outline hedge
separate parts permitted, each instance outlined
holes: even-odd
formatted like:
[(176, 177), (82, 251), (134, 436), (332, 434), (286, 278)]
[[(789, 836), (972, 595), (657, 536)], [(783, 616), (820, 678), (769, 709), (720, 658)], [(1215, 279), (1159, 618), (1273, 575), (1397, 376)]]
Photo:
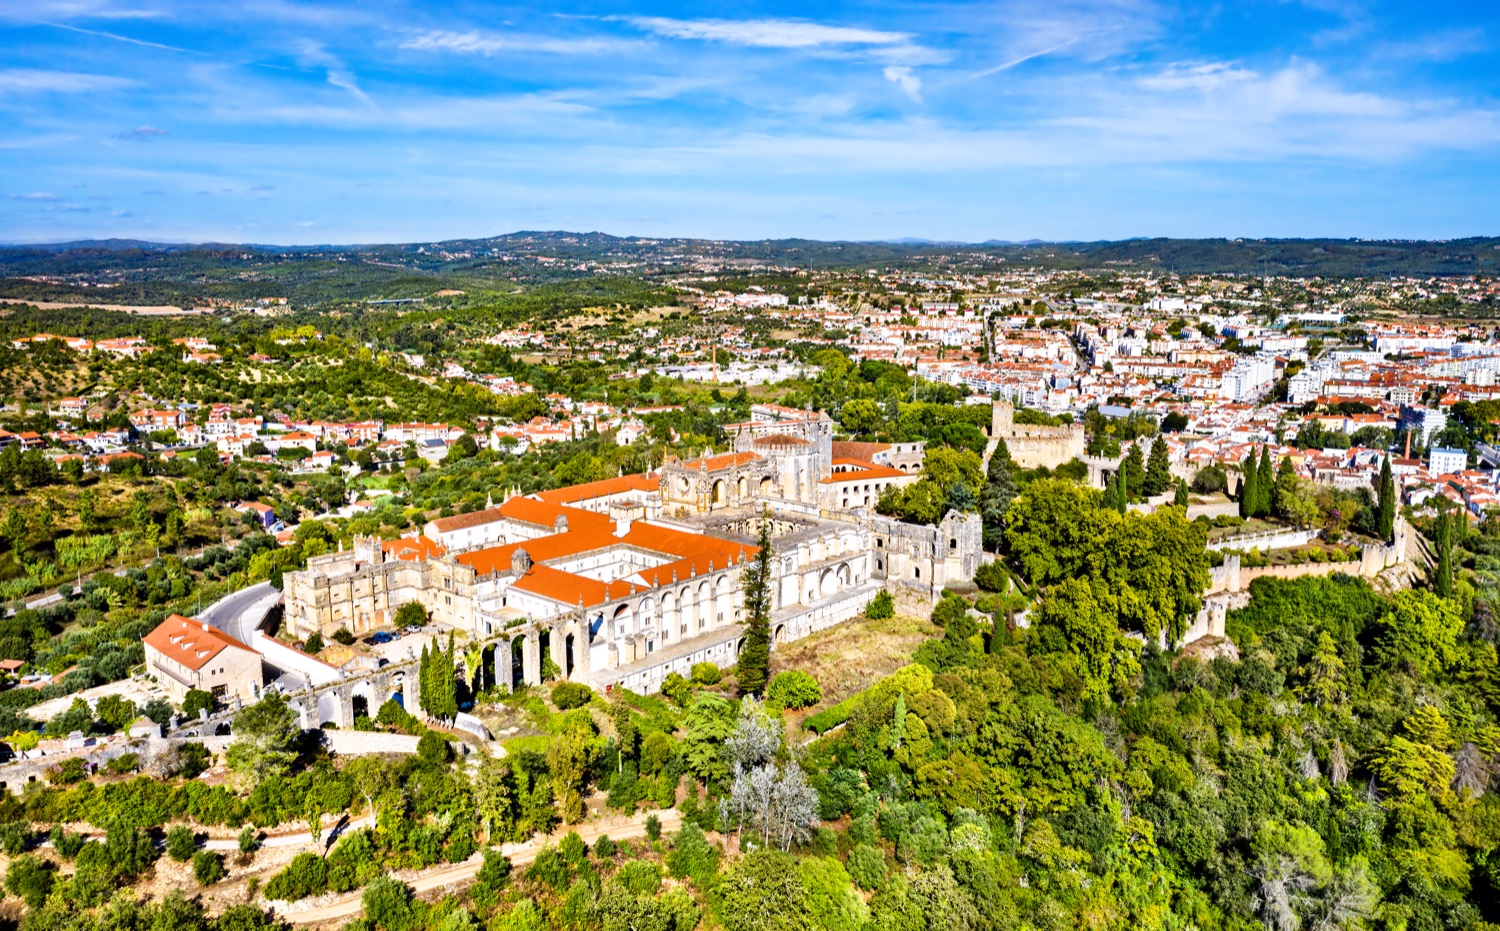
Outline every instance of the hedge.
[(837, 726), (846, 722), (858, 705), (863, 693), (859, 693), (846, 699), (839, 703), (806, 718), (803, 723), (804, 728), (812, 731), (820, 736)]

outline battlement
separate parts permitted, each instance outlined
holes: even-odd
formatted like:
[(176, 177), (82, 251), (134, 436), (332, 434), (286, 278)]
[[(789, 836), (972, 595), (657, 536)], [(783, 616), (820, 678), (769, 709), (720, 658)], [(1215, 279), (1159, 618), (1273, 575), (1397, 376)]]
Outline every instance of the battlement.
[(992, 406), (991, 438), (1004, 440), (1013, 461), (1022, 468), (1054, 468), (1076, 458), (1082, 458), (1086, 449), (1084, 426), (1078, 423), (1055, 426), (1029, 425), (1016, 425), (1014, 421), (1014, 408), (1009, 402), (997, 401)]

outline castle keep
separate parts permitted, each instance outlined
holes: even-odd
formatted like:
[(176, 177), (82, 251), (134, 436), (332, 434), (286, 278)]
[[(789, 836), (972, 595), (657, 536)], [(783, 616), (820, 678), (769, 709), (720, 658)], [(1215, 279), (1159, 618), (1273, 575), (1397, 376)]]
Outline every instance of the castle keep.
[(1044, 468), (1053, 469), (1076, 458), (1082, 458), (1086, 451), (1085, 430), (1083, 424), (1076, 423), (1059, 426), (1018, 425), (1014, 423), (1014, 408), (1009, 402), (994, 402), (992, 409), (991, 439), (1004, 439), (1012, 459), (1022, 469)]

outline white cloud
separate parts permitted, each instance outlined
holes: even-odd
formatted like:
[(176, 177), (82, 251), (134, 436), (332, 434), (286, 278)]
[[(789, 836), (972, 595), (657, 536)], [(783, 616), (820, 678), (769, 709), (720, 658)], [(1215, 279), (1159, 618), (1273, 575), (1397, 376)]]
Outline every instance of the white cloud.
[(889, 66), (883, 69), (883, 76), (889, 81), (894, 83), (912, 100), (921, 102), (921, 80), (914, 73), (912, 68), (904, 66)]
[(799, 20), (777, 19), (739, 20), (714, 19), (682, 20), (659, 17), (620, 17), (623, 21), (654, 34), (670, 38), (723, 42), (728, 44), (763, 48), (810, 49), (825, 47), (898, 45), (908, 43), (913, 34), (855, 27), (835, 26)]
[(56, 195), (49, 192), (34, 192), (22, 194), (12, 195), (12, 199), (17, 200), (31, 201), (50, 202), (58, 201), (59, 199)]
[(118, 89), (129, 86), (134, 82), (117, 77), (92, 74), (33, 69), (0, 69), (0, 93), (12, 92), (89, 93)]
[(325, 68), (326, 79), (329, 84), (347, 91), (368, 107), (375, 108), (375, 104), (359, 85), (356, 76), (346, 68), (340, 59), (327, 51), (325, 47), (319, 43), (306, 39), (300, 46), (299, 61), (307, 66)]
[(405, 49), (491, 56), (507, 52), (556, 54), (561, 55), (596, 54), (618, 47), (619, 43), (607, 39), (589, 38), (572, 39), (532, 35), (490, 33), (473, 30), (465, 32), (436, 30), (426, 32), (402, 43), (401, 48)]

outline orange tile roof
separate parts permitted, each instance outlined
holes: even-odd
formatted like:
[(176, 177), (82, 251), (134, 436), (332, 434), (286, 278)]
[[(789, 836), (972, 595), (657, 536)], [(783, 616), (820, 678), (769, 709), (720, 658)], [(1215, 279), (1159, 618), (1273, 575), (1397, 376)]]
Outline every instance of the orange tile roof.
[(633, 491), (654, 492), (659, 488), (661, 478), (659, 473), (645, 473), (628, 475), (562, 488), (537, 493), (535, 497), (545, 502), (555, 504), (569, 504)]
[(145, 644), (178, 663), (195, 671), (205, 665), (226, 648), (236, 648), (254, 653), (254, 650), (237, 639), (212, 627), (206, 622), (192, 620), (173, 613), (144, 638)]
[(694, 469), (706, 468), (710, 472), (746, 464), (758, 460), (759, 456), (752, 452), (740, 452), (723, 454), (679, 462), (680, 467)]
[(402, 561), (415, 562), (444, 554), (447, 550), (424, 535), (413, 538), (403, 538), (382, 542), (382, 549), (387, 555)]
[(837, 484), (837, 483), (908, 476), (912, 474), (893, 468), (875, 465), (855, 459), (833, 459), (833, 465), (850, 467), (848, 471), (836, 472), (829, 477), (820, 480), (820, 484)]
[(459, 514), (451, 517), (436, 519), (432, 522), (438, 531), (444, 533), (489, 523), (503, 519), (507, 516), (502, 506)]
[(621, 581), (606, 583), (541, 565), (533, 565), (526, 575), (516, 580), (514, 588), (571, 605), (581, 605), (591, 607), (633, 594), (642, 589), (627, 582)]

